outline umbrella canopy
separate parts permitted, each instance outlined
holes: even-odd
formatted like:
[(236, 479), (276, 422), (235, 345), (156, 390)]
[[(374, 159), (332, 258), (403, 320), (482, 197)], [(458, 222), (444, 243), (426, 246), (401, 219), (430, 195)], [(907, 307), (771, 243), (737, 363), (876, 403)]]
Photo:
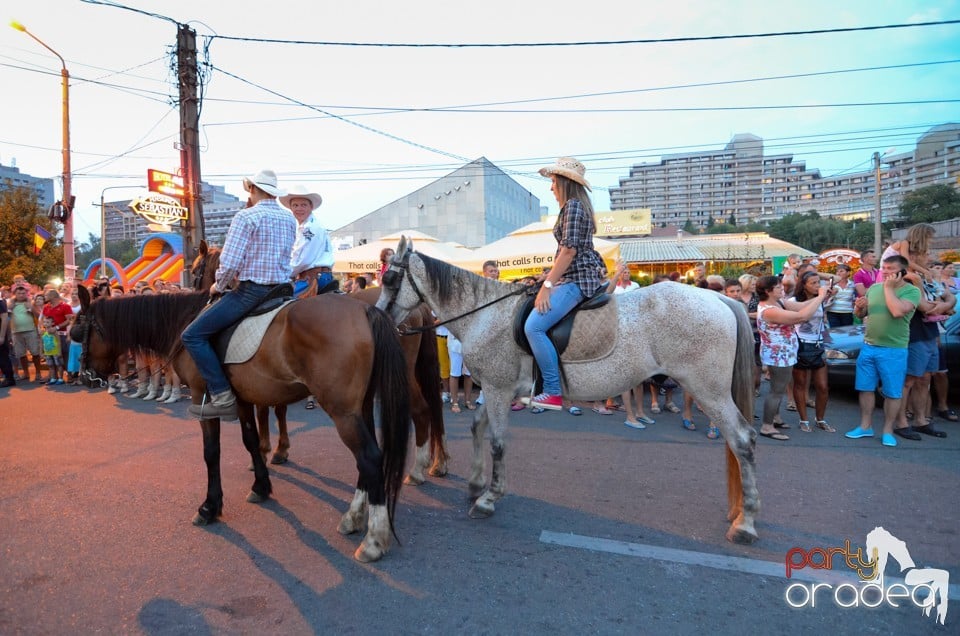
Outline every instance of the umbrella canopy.
[(388, 248), (395, 250), (402, 236), (413, 239), (415, 249), (424, 254), (457, 265), (465, 258), (469, 258), (473, 251), (456, 243), (442, 242), (437, 238), (415, 230), (409, 230), (386, 236), (378, 240), (346, 250), (336, 251), (333, 271), (337, 273), (377, 273), (381, 266), (379, 258), (382, 250)]
[[(541, 221), (525, 226), (494, 242), (474, 250), (469, 258), (461, 261), (458, 266), (482, 274), (482, 264), (488, 260), (497, 261), (501, 273), (501, 280), (508, 281), (531, 275), (540, 274), (544, 267), (552, 266), (557, 247), (557, 243), (553, 235), (553, 224)], [(614, 272), (616, 263), (620, 255), (618, 243), (594, 237), (593, 242), (595, 248), (603, 258), (610, 274)]]

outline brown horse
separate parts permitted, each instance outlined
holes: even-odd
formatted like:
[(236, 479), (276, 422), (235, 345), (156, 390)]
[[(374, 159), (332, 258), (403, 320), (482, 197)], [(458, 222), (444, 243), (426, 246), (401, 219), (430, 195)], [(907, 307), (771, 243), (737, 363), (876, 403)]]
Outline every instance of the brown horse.
[[(312, 394), (334, 423), (341, 439), (355, 456), (359, 474), (355, 496), (337, 529), (345, 535), (359, 530), (366, 522), (368, 531), (354, 557), (364, 562), (379, 559), (388, 549), (394, 526), (394, 511), (403, 476), (408, 443), (410, 414), (406, 365), (392, 321), (383, 312), (339, 295), (330, 294), (288, 304), (276, 314), (254, 356), (245, 363), (226, 365), (226, 373), (237, 396), (243, 442), (253, 461), (255, 480), (247, 501), (260, 503), (272, 493), (268, 470), (261, 454), (252, 404), (288, 404)], [(119, 351), (150, 350), (169, 356), (178, 375), (190, 386), (193, 403), (199, 404), (206, 388), (192, 359), (180, 344), (181, 333), (209, 301), (206, 292), (124, 297), (90, 303), (90, 295), (80, 287), (81, 308), (70, 337), (83, 344), (83, 361), (103, 377), (114, 371)], [(223, 502), (220, 468), (220, 419), (200, 419), (208, 478), (206, 497), (193, 522), (201, 526), (215, 521), (222, 514)], [(377, 442), (374, 421), (374, 397), (380, 401), (381, 446)]]
[[(446, 447), (442, 403), (439, 393), (439, 365), (436, 338), (416, 332), (401, 339), (410, 383), (410, 402), (415, 431), (416, 456), (404, 483), (420, 486), (425, 480), (425, 473), (437, 477), (446, 476), (449, 457)], [(260, 448), (265, 460), (271, 449), (269, 418), (269, 406), (273, 406), (277, 417), (278, 444), (271, 460), (274, 465), (287, 462), (290, 445), (286, 417), (286, 405), (256, 405), (256, 417), (259, 430)], [(219, 263), (220, 251), (215, 248), (209, 248), (205, 241), (201, 241), (198, 254), (191, 268), (194, 290), (207, 290), (212, 286)], [(419, 310), (412, 313), (402, 324), (409, 329), (432, 323), (433, 318), (429, 309), (423, 304)], [(371, 288), (348, 296), (374, 306), (379, 298), (379, 288)]]

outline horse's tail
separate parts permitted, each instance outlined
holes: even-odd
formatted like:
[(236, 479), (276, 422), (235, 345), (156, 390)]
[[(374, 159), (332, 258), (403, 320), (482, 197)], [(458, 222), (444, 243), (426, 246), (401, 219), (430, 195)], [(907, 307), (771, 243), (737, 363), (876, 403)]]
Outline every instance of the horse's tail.
[[(449, 460), (444, 443), (445, 429), (443, 417), (443, 404), (438, 388), (440, 384), (438, 347), (433, 330), (422, 333), (415, 366), (415, 376), (428, 407), (430, 420), (430, 439), (431, 457), (437, 461), (444, 462)], [(422, 305), (424, 314), (424, 324), (430, 324), (432, 320), (429, 309)]]
[(404, 474), (410, 426), (409, 388), (404, 355), (397, 336), (395, 325), (386, 313), (373, 306), (367, 306), (366, 311), (374, 342), (374, 359), (370, 388), (379, 395), (381, 408), (382, 456), (381, 466), (385, 481), (384, 485), (391, 531), (396, 535), (393, 522), (396, 502), (402, 483)]
[[(737, 326), (737, 342), (731, 387), (733, 400), (744, 418), (748, 427), (753, 427), (754, 393), (754, 375), (755, 369), (753, 332), (746, 309), (742, 302), (720, 295), (721, 299), (728, 305), (736, 318)], [(728, 444), (727, 449), (728, 488), (729, 497), (738, 499), (742, 496), (740, 464)]]

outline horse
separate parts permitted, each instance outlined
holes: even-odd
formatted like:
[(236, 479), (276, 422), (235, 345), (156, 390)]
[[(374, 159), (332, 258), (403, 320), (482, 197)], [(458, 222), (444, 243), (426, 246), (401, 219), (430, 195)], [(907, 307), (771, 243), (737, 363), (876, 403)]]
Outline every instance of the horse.
[[(313, 394), (332, 420), (341, 439), (355, 457), (359, 475), (353, 499), (337, 528), (343, 534), (355, 533), (366, 523), (367, 533), (353, 556), (364, 563), (379, 559), (389, 550), (391, 533), (395, 538), (394, 515), (406, 461), (410, 414), (406, 365), (393, 323), (384, 312), (338, 295), (324, 295), (287, 304), (275, 315), (253, 357), (243, 363), (226, 365), (226, 373), (236, 394), (243, 442), (253, 461), (255, 481), (246, 500), (255, 503), (268, 499), (272, 492), (268, 469), (260, 452), (259, 438), (253, 417), (253, 404), (288, 404)], [(190, 386), (193, 403), (200, 404), (206, 387), (190, 355), (181, 347), (181, 332), (207, 304), (209, 296), (204, 292), (125, 297), (91, 303), (89, 294), (80, 287), (81, 308), (70, 337), (83, 344), (83, 359), (87, 365), (104, 377), (113, 371), (118, 352), (130, 349), (155, 351), (169, 356), (178, 375)], [(220, 468), (220, 418), (200, 419), (207, 476), (207, 494), (193, 521), (198, 526), (216, 522), (224, 510)], [(379, 446), (374, 425), (374, 398), (379, 398), (381, 438)]]
[[(433, 321), (429, 308), (422, 304), (418, 311), (413, 312), (401, 327), (410, 331), (412, 335), (402, 338), (401, 343), (407, 363), (408, 377), (411, 383), (409, 392), (412, 418), (414, 423), (416, 452), (414, 461), (404, 483), (411, 485), (421, 485), (426, 481), (425, 473), (435, 477), (442, 477), (447, 474), (449, 457), (446, 447), (442, 402), (437, 388), (439, 384), (439, 364), (436, 340), (432, 337), (424, 337), (416, 330)], [(220, 250), (210, 247), (202, 240), (191, 268), (194, 290), (207, 290), (212, 286), (219, 263)], [(271, 461), (274, 465), (287, 462), (290, 445), (286, 417), (286, 405), (273, 405), (277, 418), (278, 444)], [(269, 406), (257, 405), (256, 409), (261, 451), (265, 458), (270, 452)], [(348, 296), (374, 306), (379, 298), (379, 288), (371, 288)]]
[[(721, 430), (726, 441), (729, 527), (725, 537), (732, 542), (749, 543), (758, 538), (754, 523), (760, 504), (754, 460), (756, 433), (752, 427), (753, 393), (753, 335), (743, 304), (716, 293), (679, 284), (661, 283), (609, 299), (613, 307), (578, 312), (570, 339), (571, 346), (561, 358), (565, 395), (573, 400), (597, 400), (629, 390), (655, 374), (667, 374), (696, 396), (701, 408)], [(382, 281), (383, 291), (377, 306), (387, 311), (396, 322), (424, 302), (462, 343), (467, 366), (484, 387), (485, 403), (475, 414), (472, 428), (473, 457), (468, 486), (474, 503), (468, 514), (476, 519), (493, 515), (496, 503), (505, 493), (505, 436), (512, 397), (531, 393), (533, 358), (514, 342), (513, 321), (526, 286), (490, 280), (414, 251), (412, 242), (402, 237)], [(603, 328), (610, 331), (609, 347), (592, 359), (569, 359), (575, 343), (595, 343), (590, 314), (614, 311)], [(491, 432), (492, 473), (489, 485), (485, 484), (482, 442), (488, 426)]]

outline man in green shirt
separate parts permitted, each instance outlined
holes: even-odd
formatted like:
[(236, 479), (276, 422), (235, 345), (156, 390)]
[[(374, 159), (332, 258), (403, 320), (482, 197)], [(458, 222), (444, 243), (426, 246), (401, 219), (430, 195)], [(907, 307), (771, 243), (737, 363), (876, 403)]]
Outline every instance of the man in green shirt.
[(895, 255), (882, 260), (881, 282), (868, 287), (866, 296), (857, 299), (854, 312), (860, 319), (867, 315), (865, 340), (857, 360), (855, 389), (859, 392), (861, 421), (859, 426), (846, 433), (847, 438), (856, 439), (873, 436), (872, 417), (875, 404), (875, 390), (880, 383), (884, 397), (884, 423), (882, 439), (883, 446), (896, 447), (897, 441), (893, 434), (893, 426), (899, 410), (907, 367), (910, 320), (920, 302), (920, 290), (904, 281), (909, 261), (901, 256)]

